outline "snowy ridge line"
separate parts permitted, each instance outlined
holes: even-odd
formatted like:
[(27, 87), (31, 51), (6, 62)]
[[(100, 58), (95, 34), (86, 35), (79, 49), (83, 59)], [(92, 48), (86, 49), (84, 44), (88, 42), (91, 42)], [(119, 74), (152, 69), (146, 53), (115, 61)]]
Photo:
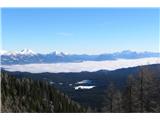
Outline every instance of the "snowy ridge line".
[(24, 49), (20, 51), (10, 51), (0, 50), (0, 55), (7, 55), (7, 56), (11, 55), (15, 56), (16, 55), (30, 55), (34, 54), (32, 55), (38, 54), (29, 49)]
[(60, 63), (74, 63), (88, 61), (105, 61), (110, 60), (110, 61), (114, 60), (123, 59), (136, 59), (145, 58), (160, 57), (160, 53), (150, 52), (140, 52), (140, 53), (128, 50), (122, 51), (121, 52), (109, 53), (93, 55), (81, 54), (66, 54), (62, 52), (59, 53), (54, 51), (55, 52), (48, 53), (46, 54), (36, 53), (29, 49), (24, 49), (19, 52), (13, 51), (8, 52), (4, 51), (0, 51), (1, 57), (1, 64), (6, 65), (17, 65), (22, 64), (20, 65), (31, 64), (43, 64)]

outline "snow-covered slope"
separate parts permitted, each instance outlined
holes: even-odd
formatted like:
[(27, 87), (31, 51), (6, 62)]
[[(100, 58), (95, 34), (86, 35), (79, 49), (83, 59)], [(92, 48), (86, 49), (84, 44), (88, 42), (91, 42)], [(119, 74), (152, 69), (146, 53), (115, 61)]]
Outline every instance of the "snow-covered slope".
[(8, 52), (4, 50), (0, 50), (0, 55), (3, 55), (7, 53)]
[(24, 55), (35, 55), (36, 53), (29, 49), (24, 49), (22, 50), (21, 50), (19, 54)]
[(36, 53), (29, 49), (24, 49), (19, 52), (20, 51), (10, 51), (0, 50), (0, 55), (3, 56), (1, 55), (6, 56), (12, 56), (25, 55), (33, 55), (34, 54), (35, 56)]

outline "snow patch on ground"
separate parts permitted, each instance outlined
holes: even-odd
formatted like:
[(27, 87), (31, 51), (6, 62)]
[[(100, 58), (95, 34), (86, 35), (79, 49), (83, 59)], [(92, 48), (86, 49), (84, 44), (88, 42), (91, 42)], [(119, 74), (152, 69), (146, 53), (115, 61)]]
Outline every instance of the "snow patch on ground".
[(60, 82), (59, 85), (63, 85), (64, 84)]
[(78, 86), (74, 87), (76, 89), (74, 90), (83, 89), (91, 89), (95, 87), (96, 86)]
[(51, 85), (55, 83), (51, 81), (50, 83)]
[(91, 80), (83, 80), (76, 83), (77, 84), (90, 84), (91, 82)]

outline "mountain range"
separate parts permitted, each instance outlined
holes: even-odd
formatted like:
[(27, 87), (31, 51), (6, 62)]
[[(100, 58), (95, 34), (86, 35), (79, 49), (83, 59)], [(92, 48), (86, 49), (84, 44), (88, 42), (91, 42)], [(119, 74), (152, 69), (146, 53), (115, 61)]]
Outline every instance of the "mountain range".
[(143, 58), (156, 57), (160, 57), (160, 53), (156, 52), (137, 52), (128, 50), (120, 51), (122, 52), (108, 53), (94, 55), (82, 54), (66, 54), (62, 52), (58, 53), (57, 52), (53, 52), (45, 54), (33, 52), (32, 50), (28, 49), (24, 49), (18, 52), (16, 51), (0, 51), (1, 59), (1, 64), (3, 65), (7, 65), (24, 64), (42, 63), (59, 63), (74, 62), (91, 61), (102, 61), (109, 60), (126, 59), (134, 59)]

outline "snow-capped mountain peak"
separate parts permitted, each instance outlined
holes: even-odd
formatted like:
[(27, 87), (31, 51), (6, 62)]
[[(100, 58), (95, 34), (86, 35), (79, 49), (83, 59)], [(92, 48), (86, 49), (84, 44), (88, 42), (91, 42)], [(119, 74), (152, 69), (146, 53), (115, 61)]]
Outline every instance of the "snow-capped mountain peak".
[(160, 57), (160, 53), (147, 52), (141, 52), (141, 53), (126, 51), (118, 52), (110, 54), (106, 54), (92, 55), (76, 55), (68, 54), (61, 52), (57, 52), (57, 51), (46, 54), (36, 53), (29, 49), (23, 49), (23, 50), (16, 52), (18, 51), (8, 51), (10, 52), (4, 51), (0, 51), (1, 57), (1, 63), (4, 64), (20, 64), (37, 63), (53, 63), (70, 62), (74, 62), (91, 61), (101, 61), (110, 60), (127, 59), (131, 59), (148, 58), (155, 57), (159, 58)]
[(19, 52), (20, 51), (10, 51), (0, 50), (0, 55), (14, 56), (21, 55), (35, 55), (36, 53), (29, 49), (24, 49)]
[(20, 54), (27, 55), (32, 54), (36, 54), (36, 53), (29, 49), (24, 49), (20, 51)]
[(49, 54), (53, 54), (57, 56), (64, 56), (66, 54), (62, 52), (53, 51), (55, 52), (53, 52)]
[(0, 50), (0, 55), (6, 54), (7, 52), (8, 51), (2, 50)]
[(55, 54), (58, 56), (62, 56), (66, 55), (62, 52)]
[(10, 51), (0, 50), (0, 55), (6, 55), (8, 56), (13, 55), (11, 56), (16, 55), (17, 55), (17, 52), (15, 51)]

